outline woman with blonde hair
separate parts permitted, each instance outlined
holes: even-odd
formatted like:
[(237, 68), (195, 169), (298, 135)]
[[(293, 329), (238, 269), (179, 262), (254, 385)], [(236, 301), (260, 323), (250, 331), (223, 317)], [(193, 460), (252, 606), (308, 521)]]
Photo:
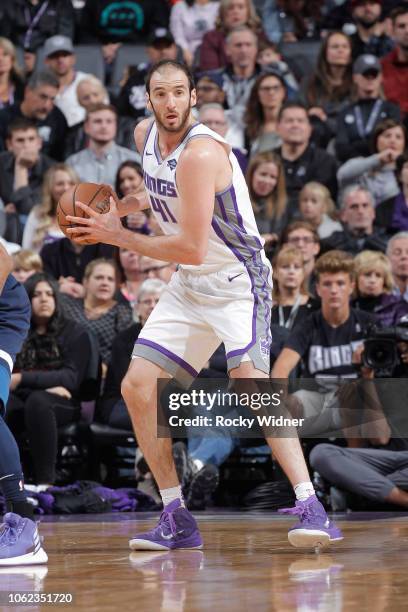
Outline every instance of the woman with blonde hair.
[(300, 250), (292, 245), (284, 245), (278, 252), (273, 260), (273, 305), (271, 314), (272, 350), (271, 358), (272, 362), (276, 359), (291, 329), (306, 317), (314, 310), (318, 308), (318, 302), (310, 296), (308, 291), (305, 267), (303, 256)]
[(17, 62), (16, 51), (12, 42), (6, 38), (0, 36), (0, 109), (22, 101), (24, 92), (24, 84), (23, 77)]
[(65, 236), (58, 226), (56, 212), (58, 202), (63, 193), (72, 186), (79, 182), (79, 178), (71, 167), (63, 163), (57, 163), (48, 169), (44, 176), (42, 188), (42, 199), (41, 203), (33, 207), (29, 214), (24, 230), (22, 245), (24, 249), (28, 249), (39, 252), (43, 245), (60, 239)]
[(408, 314), (408, 303), (404, 301), (400, 296), (392, 295), (393, 281), (390, 262), (386, 255), (380, 252), (365, 250), (355, 257), (356, 285), (355, 291), (356, 297), (352, 305), (356, 308), (370, 312), (374, 314), (379, 324), (383, 327), (395, 325), (398, 323), (402, 316)]
[(335, 205), (331, 197), (330, 192), (326, 186), (316, 181), (311, 181), (303, 187), (299, 195), (299, 208), (302, 218), (306, 221), (310, 222), (316, 230), (320, 239), (328, 238), (334, 232), (343, 230), (341, 223), (335, 219)]
[(246, 179), (258, 229), (266, 242), (265, 247), (269, 251), (278, 240), (281, 232), (288, 222), (286, 186), (284, 169), (280, 158), (275, 152), (266, 152), (255, 155), (250, 161), (246, 175)]

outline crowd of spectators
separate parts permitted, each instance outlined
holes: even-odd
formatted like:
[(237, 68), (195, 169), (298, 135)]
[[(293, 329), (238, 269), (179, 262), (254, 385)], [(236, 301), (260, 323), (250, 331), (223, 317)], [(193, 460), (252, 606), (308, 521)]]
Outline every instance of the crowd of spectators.
[[(36, 486), (56, 483), (58, 427), (81, 418), (82, 384), (86, 376), (85, 355), (97, 351), (102, 373), (101, 397), (96, 397), (96, 416), (111, 427), (132, 428), (119, 388), (135, 340), (176, 266), (105, 245), (76, 245), (63, 236), (56, 219), (57, 200), (77, 182), (109, 183), (121, 197), (140, 189), (143, 175), (132, 133), (136, 124), (147, 116), (144, 79), (151, 64), (163, 58), (185, 62), (195, 74), (197, 93), (195, 118), (225, 138), (236, 155), (246, 178), (255, 218), (274, 268), (272, 324), (272, 362), (276, 376), (336, 376), (340, 381), (357, 372), (370, 381), (376, 374), (361, 365), (363, 327), (374, 322), (384, 326), (403, 324), (408, 311), (408, 2), (402, 0), (149, 0), (3, 0), (0, 7), (0, 238), (14, 258), (16, 278), (25, 283), (32, 303), (32, 327), (13, 374), (7, 418), (18, 438), (24, 431), (32, 452)], [(371, 454), (331, 450), (334, 445), (320, 444), (312, 451), (311, 464), (333, 485), (378, 501), (408, 506), (407, 497), (385, 482), (365, 488), (361, 484), (375, 466), (372, 453), (405, 452), (405, 443), (392, 447), (393, 423), (376, 435), (347, 439), (347, 446), (366, 445)], [(215, 451), (195, 440), (175, 448), (175, 458), (189, 461), (191, 481), (182, 483), (191, 505), (204, 505), (218, 480), (219, 464), (237, 447), (224, 438)], [(296, 392), (293, 410), (310, 418), (334, 399), (333, 391), (319, 388), (319, 403), (311, 392)], [(122, 220), (130, 230), (152, 235), (161, 232), (148, 210)], [(100, 51), (103, 71), (82, 70), (84, 45)], [(114, 78), (119, 60), (130, 44), (140, 51), (135, 61), (128, 60), (118, 83)], [(226, 362), (221, 348), (210, 361), (205, 372), (226, 376)], [(330, 291), (344, 301), (344, 319), (339, 323), (333, 313)], [(408, 345), (398, 344), (402, 372), (408, 360)], [(328, 349), (325, 367), (310, 366), (316, 359)], [(362, 468), (351, 483), (352, 464)], [(205, 496), (197, 484), (206, 481)], [(341, 464), (349, 476), (339, 475)], [(341, 275), (342, 285), (332, 280)]]

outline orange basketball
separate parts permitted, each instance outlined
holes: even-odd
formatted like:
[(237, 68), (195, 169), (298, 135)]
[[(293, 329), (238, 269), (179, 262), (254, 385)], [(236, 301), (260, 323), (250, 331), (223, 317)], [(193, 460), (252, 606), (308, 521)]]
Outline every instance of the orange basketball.
[[(75, 225), (67, 221), (66, 217), (69, 215), (80, 217), (87, 217), (86, 213), (79, 207), (75, 203), (79, 201), (87, 205), (100, 214), (104, 214), (110, 211), (110, 197), (113, 196), (118, 203), (118, 198), (113, 190), (110, 186), (105, 184), (85, 183), (79, 183), (66, 191), (61, 197), (58, 203), (57, 210), (57, 220), (62, 232), (69, 238), (73, 237), (66, 232), (67, 228), (75, 227)], [(94, 244), (96, 241), (89, 239), (85, 244)]]

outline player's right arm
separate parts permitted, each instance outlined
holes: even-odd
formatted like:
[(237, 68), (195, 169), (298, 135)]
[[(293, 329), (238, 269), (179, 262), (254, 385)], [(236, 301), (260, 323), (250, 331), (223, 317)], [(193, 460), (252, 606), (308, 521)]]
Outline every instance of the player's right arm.
[[(150, 203), (142, 180), (139, 190), (136, 192), (126, 196), (119, 201), (118, 210), (120, 217), (124, 217), (131, 213), (139, 212), (150, 207)], [(142, 156), (143, 148), (147, 132), (152, 122), (152, 119), (145, 119), (136, 126), (134, 132), (134, 137), (137, 150)]]
[(13, 269), (13, 262), (11, 257), (0, 242), (0, 293), (2, 292), (7, 278)]

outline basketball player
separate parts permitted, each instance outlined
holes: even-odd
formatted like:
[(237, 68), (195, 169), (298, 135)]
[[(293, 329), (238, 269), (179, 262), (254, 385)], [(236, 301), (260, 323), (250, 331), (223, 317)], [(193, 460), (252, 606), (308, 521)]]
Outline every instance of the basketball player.
[[(185, 66), (173, 61), (164, 60), (151, 67), (146, 79), (146, 105), (155, 117), (139, 123), (135, 130), (135, 141), (143, 160), (145, 194), (137, 197), (127, 196), (117, 207), (112, 198), (110, 212), (101, 216), (84, 204), (77, 202), (90, 218), (68, 217), (69, 221), (81, 226), (70, 230), (71, 237), (79, 242), (89, 238), (135, 251), (153, 258), (179, 263), (179, 267), (142, 330), (135, 345), (130, 366), (121, 389), (142, 451), (160, 489), (165, 508), (155, 529), (130, 539), (132, 550), (161, 550), (202, 547), (202, 540), (196, 522), (185, 507), (173, 461), (170, 439), (157, 439), (155, 405), (158, 379), (171, 376), (187, 387), (222, 341), (225, 346), (230, 378), (269, 378), (271, 287), (271, 271), (255, 221), (244, 177), (230, 147), (221, 136), (194, 120), (191, 111), (197, 99), (191, 75)], [(295, 530), (304, 546), (313, 546), (318, 542), (339, 539), (342, 535), (327, 518), (325, 511), (315, 496), (298, 439), (273, 438), (267, 440), (295, 489), (300, 520)], [(122, 227), (120, 217), (150, 205), (164, 235), (152, 237), (136, 234)]]
[(25, 494), (18, 447), (13, 436), (3, 418), (8, 397), (14, 358), (20, 350), (30, 325), (30, 304), (26, 292), (10, 273), (13, 268), (12, 259), (0, 243), (0, 485), (6, 501), (7, 512), (0, 530), (0, 566), (30, 565), (44, 563), (49, 559), (41, 546), (37, 526), (33, 519), (33, 508), (28, 502)]

